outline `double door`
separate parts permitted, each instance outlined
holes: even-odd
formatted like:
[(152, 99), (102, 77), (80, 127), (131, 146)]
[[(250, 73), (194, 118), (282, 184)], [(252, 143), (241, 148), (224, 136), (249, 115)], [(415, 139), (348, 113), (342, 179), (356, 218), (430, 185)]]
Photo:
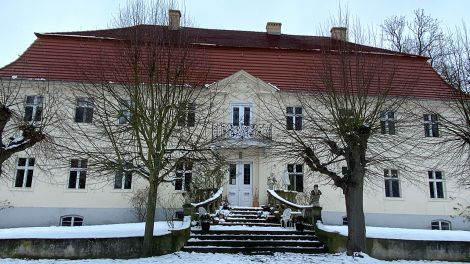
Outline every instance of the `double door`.
[(229, 163), (228, 188), (228, 200), (231, 206), (252, 206), (252, 182), (253, 166), (251, 162), (238, 161), (240, 162)]

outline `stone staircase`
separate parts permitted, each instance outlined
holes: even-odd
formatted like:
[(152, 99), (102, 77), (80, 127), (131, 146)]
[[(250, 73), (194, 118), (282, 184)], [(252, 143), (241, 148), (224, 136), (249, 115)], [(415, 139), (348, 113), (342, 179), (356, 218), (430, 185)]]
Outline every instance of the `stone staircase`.
[(318, 241), (313, 231), (308, 231), (300, 232), (290, 228), (281, 228), (279, 223), (269, 223), (263, 218), (258, 218), (258, 212), (262, 210), (261, 208), (233, 208), (229, 216), (224, 223), (217, 225), (212, 225), (210, 232), (204, 232), (199, 229), (192, 229), (190, 238), (183, 250), (188, 252), (209, 253), (233, 253), (256, 254), (272, 254), (276, 252), (308, 253), (313, 254), (326, 252), (323, 244)]

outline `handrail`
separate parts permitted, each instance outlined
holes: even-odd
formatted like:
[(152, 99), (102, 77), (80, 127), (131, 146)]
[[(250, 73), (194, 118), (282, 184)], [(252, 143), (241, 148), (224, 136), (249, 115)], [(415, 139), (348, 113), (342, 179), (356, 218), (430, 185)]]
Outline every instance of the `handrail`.
[(220, 187), (219, 190), (210, 197), (204, 201), (197, 203), (191, 203), (191, 206), (195, 207), (195, 208), (208, 205), (214, 202), (219, 198), (222, 196), (223, 191), (223, 187)]
[(285, 199), (280, 196), (273, 190), (267, 190), (268, 194), (269, 195), (270, 195), (275, 199), (284, 204), (290, 207), (297, 209), (309, 209), (315, 207), (312, 205), (299, 205), (289, 201)]

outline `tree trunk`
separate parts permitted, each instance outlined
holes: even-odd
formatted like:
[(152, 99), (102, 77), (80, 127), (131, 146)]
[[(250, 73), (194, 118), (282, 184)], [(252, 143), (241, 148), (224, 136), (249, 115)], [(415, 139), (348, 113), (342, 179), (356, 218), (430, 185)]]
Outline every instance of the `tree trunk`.
[(153, 239), (154, 227), (156, 207), (157, 193), (157, 185), (154, 181), (150, 181), (149, 189), (148, 194), (148, 199), (146, 209), (147, 212), (146, 215), (145, 227), (143, 244), (142, 251), (142, 256), (147, 257), (152, 256), (153, 250)]
[(348, 230), (347, 253), (349, 255), (353, 255), (354, 252), (365, 252), (366, 240), (365, 219), (363, 207), (363, 192), (364, 172), (356, 171), (354, 177), (353, 175), (354, 182), (349, 184), (344, 191), (345, 195), (346, 209), (347, 214)]

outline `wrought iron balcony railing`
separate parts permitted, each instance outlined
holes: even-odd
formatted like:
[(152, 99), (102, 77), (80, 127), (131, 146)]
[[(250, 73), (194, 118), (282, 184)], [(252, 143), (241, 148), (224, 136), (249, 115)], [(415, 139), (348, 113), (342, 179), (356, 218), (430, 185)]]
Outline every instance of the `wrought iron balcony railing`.
[(254, 139), (261, 140), (272, 139), (272, 124), (261, 124), (241, 125), (237, 126), (232, 124), (222, 123), (217, 124), (213, 124), (212, 129), (212, 140), (237, 139)]

